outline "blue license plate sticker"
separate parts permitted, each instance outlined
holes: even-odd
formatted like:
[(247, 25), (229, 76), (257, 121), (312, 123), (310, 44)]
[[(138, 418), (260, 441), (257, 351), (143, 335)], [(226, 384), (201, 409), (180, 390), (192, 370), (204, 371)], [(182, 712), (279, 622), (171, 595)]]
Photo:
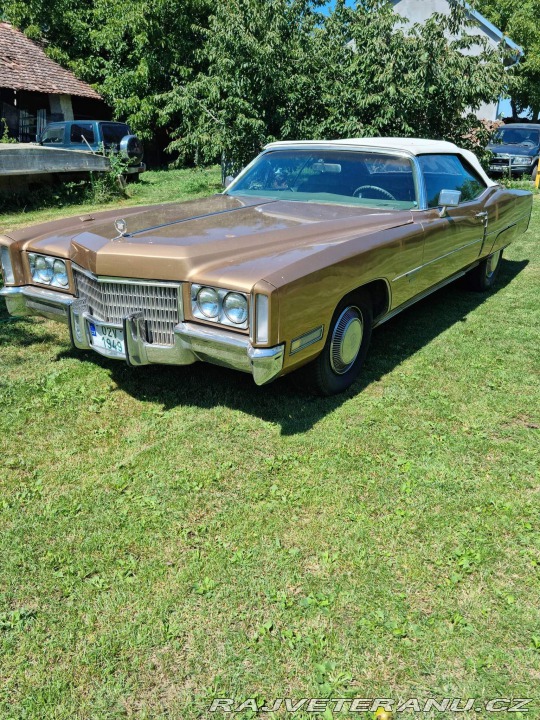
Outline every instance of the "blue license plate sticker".
[(96, 328), (94, 324), (90, 322), (89, 325), (90, 331), (92, 335), (92, 336), (96, 337), (97, 335), (97, 333)]

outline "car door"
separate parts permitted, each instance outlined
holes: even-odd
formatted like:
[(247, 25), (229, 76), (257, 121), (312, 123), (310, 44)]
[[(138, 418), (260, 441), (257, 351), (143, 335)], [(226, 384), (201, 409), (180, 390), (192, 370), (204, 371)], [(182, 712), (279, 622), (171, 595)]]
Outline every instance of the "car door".
[[(460, 155), (442, 154), (440, 155), (423, 155), (418, 158), (425, 184), (428, 208), (420, 212), (418, 219), (424, 229), (424, 244), (422, 261), (415, 284), (420, 291), (441, 282), (474, 262), (480, 255), (489, 226), (489, 213), (485, 206), (492, 192), (478, 173)], [(445, 218), (440, 216), (439, 195), (442, 190), (456, 190), (461, 192), (461, 201), (458, 207), (448, 208)]]

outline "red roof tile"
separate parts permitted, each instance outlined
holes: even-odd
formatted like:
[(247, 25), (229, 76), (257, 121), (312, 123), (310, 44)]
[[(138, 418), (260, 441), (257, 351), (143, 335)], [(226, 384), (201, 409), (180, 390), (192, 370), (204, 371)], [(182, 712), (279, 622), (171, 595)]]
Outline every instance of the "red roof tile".
[(65, 94), (96, 99), (101, 99), (100, 95), (87, 84), (76, 78), (74, 74), (47, 57), (43, 50), (10, 24), (6, 22), (0, 22), (0, 87), (51, 94)]

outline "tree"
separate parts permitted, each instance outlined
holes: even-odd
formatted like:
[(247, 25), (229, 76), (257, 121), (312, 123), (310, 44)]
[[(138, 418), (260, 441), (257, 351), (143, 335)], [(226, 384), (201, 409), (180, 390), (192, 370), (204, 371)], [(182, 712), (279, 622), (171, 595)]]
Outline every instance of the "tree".
[[(435, 15), (426, 22), (405, 30), (400, 27), (390, 5), (378, 0), (367, 0), (352, 10), (340, 3), (325, 29), (320, 47), (321, 53), (322, 87), (325, 97), (323, 105), (330, 111), (319, 120), (319, 134), (339, 136), (400, 134), (459, 140), (471, 123), (467, 110), (475, 110), (483, 103), (497, 99), (506, 79), (500, 54), (481, 44), (482, 50), (479, 56), (466, 54), (467, 50), (480, 42), (478, 38), (460, 33), (466, 19), (457, 5), (450, 16)], [(447, 40), (448, 36), (455, 36), (459, 39)]]
[(514, 41), (523, 47), (524, 55), (511, 79), (510, 88), (513, 103), (513, 115), (516, 120), (518, 114), (530, 108), (533, 121), (540, 118), (540, 2), (534, 0), (475, 0), (475, 7)]
[[(208, 14), (210, 0), (94, 0), (93, 25), (90, 34), (93, 53), (89, 63), (79, 66), (79, 74), (97, 79), (99, 90), (121, 118), (125, 118), (141, 137), (150, 139), (160, 121), (157, 97), (166, 97), (173, 87), (192, 77), (199, 67), (197, 57)], [(171, 118), (175, 125), (178, 120)]]
[(20, 29), (30, 38), (45, 46), (45, 50), (50, 57), (66, 67), (73, 67), (73, 62), (90, 54), (89, 30), (91, 26), (93, 9), (93, 0), (79, 0), (75, 3), (70, 0), (2, 0), (0, 15)]
[(466, 53), (467, 49), (482, 42), (465, 35), (456, 40), (465, 18), (463, 7), (457, 2), (450, 17), (437, 16), (421, 26), (403, 29), (388, 0), (358, 0), (354, 9), (337, 0), (329, 15), (321, 12), (328, 0), (158, 0), (77, 0), (76, 7), (72, 0), (2, 0), (5, 15), (30, 35), (46, 43), (47, 52), (101, 92), (118, 119), (126, 120), (141, 137), (151, 138), (158, 132), (165, 134), (178, 161), (212, 162), (224, 155), (237, 164), (245, 163), (270, 139), (330, 138), (394, 134), (460, 140), (479, 123), (466, 112), (499, 97), (509, 81), (499, 52), (484, 46), (479, 58)]
[[(332, 138), (392, 134), (460, 140), (479, 122), (466, 111), (499, 98), (507, 81), (501, 54), (479, 39), (465, 34), (451, 41), (446, 38), (458, 34), (466, 18), (457, 4), (449, 18), (439, 14), (424, 24), (403, 30), (389, 3), (382, 0), (364, 0), (351, 9), (341, 0), (324, 20), (317, 12), (319, 4), (302, 0), (233, 0), (219, 5), (210, 19), (202, 51), (209, 62), (205, 70), (171, 94), (164, 111), (184, 117), (171, 148), (184, 156), (195, 152), (203, 160), (216, 159), (222, 151), (240, 163), (253, 156), (265, 142), (273, 139)], [(480, 56), (465, 54), (471, 46), (481, 44)]]
[(294, 135), (298, 113), (296, 102), (303, 89), (309, 94), (312, 84), (318, 80), (309, 73), (313, 39), (322, 20), (317, 10), (325, 0), (230, 0), (225, 3), (218, 3), (209, 19), (208, 28), (203, 30), (204, 42), (199, 55), (203, 68), (193, 80), (178, 85), (163, 98), (163, 118), (181, 117), (181, 123), (169, 148), (180, 154), (180, 158), (195, 157), (203, 162), (214, 160), (223, 153), (234, 161), (243, 162), (257, 153), (264, 142)]
[(202, 39), (201, 34), (208, 16), (211, 0), (79, 0), (75, 3), (70, 0), (3, 0), (4, 15), (30, 37), (43, 43), (48, 55), (70, 69), (80, 78), (94, 85), (112, 108), (116, 118), (128, 121), (134, 130), (144, 138), (150, 138), (154, 134), (158, 120), (156, 97), (166, 94), (172, 86), (190, 77), (198, 68), (196, 57)]

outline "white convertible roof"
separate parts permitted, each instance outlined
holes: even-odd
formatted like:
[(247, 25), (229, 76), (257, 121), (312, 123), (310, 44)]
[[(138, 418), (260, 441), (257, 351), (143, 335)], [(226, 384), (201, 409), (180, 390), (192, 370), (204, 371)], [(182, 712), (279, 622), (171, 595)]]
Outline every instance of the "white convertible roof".
[(488, 186), (493, 186), (498, 184), (487, 176), (475, 154), (470, 151), (460, 148), (452, 142), (415, 138), (383, 137), (367, 137), (336, 140), (281, 141), (268, 144), (265, 149), (318, 146), (347, 146), (351, 147), (393, 150), (416, 156), (427, 154), (460, 154), (477, 171)]

